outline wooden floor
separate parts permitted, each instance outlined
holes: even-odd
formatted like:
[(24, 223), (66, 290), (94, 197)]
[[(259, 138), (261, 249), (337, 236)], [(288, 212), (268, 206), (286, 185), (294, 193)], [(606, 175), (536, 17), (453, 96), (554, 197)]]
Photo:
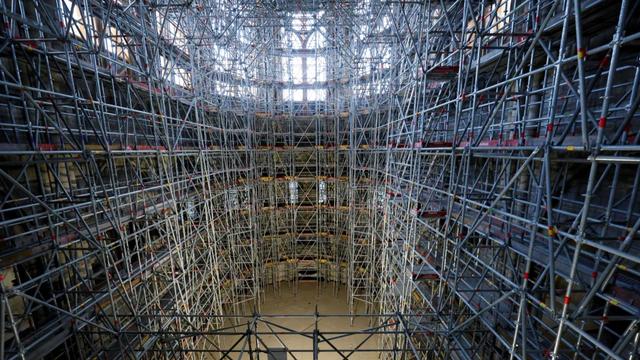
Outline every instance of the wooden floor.
[[(281, 288), (277, 294), (272, 291), (267, 292), (260, 310), (263, 315), (275, 314), (306, 315), (313, 315), (317, 309), (320, 314), (347, 314), (346, 288), (340, 288), (337, 292), (330, 286), (319, 290), (316, 281), (300, 282), (297, 294), (294, 295), (291, 289)], [(370, 337), (367, 341), (367, 335), (359, 334), (331, 340), (331, 344), (342, 352), (344, 356), (350, 359), (377, 359), (378, 352), (360, 352), (349, 355), (350, 350), (360, 345), (361, 350), (365, 349), (376, 350), (378, 345), (377, 336)], [(311, 350), (313, 342), (311, 338), (300, 335), (283, 334), (278, 336), (272, 335), (261, 336), (258, 342), (260, 349), (285, 348), (292, 350)], [(355, 318), (351, 326), (349, 317), (322, 317), (317, 320), (317, 326), (320, 333), (324, 333), (328, 340), (338, 335), (325, 333), (332, 332), (354, 331), (369, 328), (369, 320), (365, 318)], [(316, 321), (312, 318), (298, 318), (294, 317), (278, 318), (268, 318), (264, 318), (274, 324), (270, 325), (262, 323), (258, 326), (258, 331), (287, 331), (277, 327), (278, 325), (291, 330), (312, 332), (316, 326)], [(329, 344), (320, 342), (319, 350), (333, 350), (329, 352), (320, 352), (318, 358), (322, 360), (344, 359)], [(313, 359), (313, 353), (292, 352), (287, 354), (286, 359)], [(238, 336), (226, 336), (221, 339), (222, 347), (228, 348), (238, 340)], [(252, 359), (246, 354), (236, 353), (229, 357), (233, 359)], [(241, 341), (234, 349), (241, 350), (245, 341)], [(268, 359), (267, 354), (261, 354), (260, 359)], [(239, 328), (245, 330), (246, 326)]]

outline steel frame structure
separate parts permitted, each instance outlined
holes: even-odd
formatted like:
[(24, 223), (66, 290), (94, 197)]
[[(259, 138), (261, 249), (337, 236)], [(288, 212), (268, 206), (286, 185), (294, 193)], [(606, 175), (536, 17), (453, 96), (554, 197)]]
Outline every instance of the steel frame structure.
[[(0, 189), (0, 322), (0, 357), (11, 359), (46, 358), (206, 358), (238, 350), (218, 348), (228, 318), (236, 322), (230, 331), (255, 346), (246, 355), (254, 356), (261, 333), (245, 331), (266, 320), (258, 311), (266, 288), (295, 290), (302, 279), (315, 279), (323, 292), (346, 285), (350, 316), (370, 315), (380, 358), (509, 359), (632, 359), (640, 357), (639, 314), (640, 143), (639, 127), (640, 83), (638, 1), (622, 0), (609, 5), (597, 0), (489, 0), (296, 2), (192, 1), (5, 0), (0, 5), (3, 20), (0, 69)], [(298, 334), (318, 340), (321, 331)], [(309, 350), (318, 357), (317, 341)]]

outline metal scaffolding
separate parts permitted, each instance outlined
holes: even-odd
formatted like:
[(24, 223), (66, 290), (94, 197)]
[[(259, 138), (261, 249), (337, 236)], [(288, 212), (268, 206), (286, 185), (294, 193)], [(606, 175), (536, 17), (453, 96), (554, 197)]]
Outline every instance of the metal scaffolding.
[[(638, 248), (636, 239), (640, 225), (637, 192), (640, 180), (637, 128), (638, 86), (640, 78), (637, 47), (638, 29), (632, 18), (638, 14), (638, 2), (620, 1), (606, 8), (598, 1), (501, 1), (381, 5), (380, 15), (390, 17), (395, 35), (393, 53), (399, 55), (388, 76), (395, 99), (388, 121), (386, 179), (388, 199), (385, 213), (382, 310), (425, 314), (423, 321), (441, 330), (444, 336), (417, 336), (436, 351), (422, 354), (426, 358), (507, 358), (514, 359), (573, 358), (638, 358)], [(383, 347), (398, 345), (387, 340)]]
[[(120, 358), (218, 358), (262, 354), (261, 336), (296, 335), (313, 341), (309, 349), (290, 349), (289, 355), (332, 351), (344, 359), (356, 352), (372, 351), (382, 359), (635, 359), (640, 357), (640, 246), (637, 240), (640, 227), (640, 114), (640, 2), (629, 0), (606, 2), (597, 0), (271, 1), (4, 0), (0, 4), (2, 41), (0, 49), (0, 196), (0, 359)], [(271, 320), (259, 313), (266, 289), (295, 292), (301, 280), (315, 280), (320, 291), (334, 291), (346, 286), (349, 313), (333, 316), (369, 316), (371, 329), (339, 333), (257, 330)], [(376, 349), (332, 347), (332, 338), (368, 334), (379, 343)], [(221, 350), (219, 336), (239, 336), (233, 348)]]

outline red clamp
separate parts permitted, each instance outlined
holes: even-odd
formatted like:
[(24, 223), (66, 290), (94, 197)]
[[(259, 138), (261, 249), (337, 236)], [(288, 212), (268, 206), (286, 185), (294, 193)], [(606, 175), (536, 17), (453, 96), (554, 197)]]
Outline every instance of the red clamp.
[(605, 129), (606, 123), (606, 117), (601, 117), (598, 122), (598, 127), (603, 129), (604, 127)]

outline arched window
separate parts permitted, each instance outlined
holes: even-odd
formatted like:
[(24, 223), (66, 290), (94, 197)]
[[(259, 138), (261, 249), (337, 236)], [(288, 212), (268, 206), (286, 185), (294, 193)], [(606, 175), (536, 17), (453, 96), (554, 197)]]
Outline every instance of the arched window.
[(322, 31), (324, 31), (324, 27), (319, 27), (318, 29), (311, 34), (308, 38), (306, 42), (306, 48), (309, 49), (321, 49), (325, 47), (325, 43), (326, 43), (325, 37)]
[(318, 82), (322, 82), (326, 81), (326, 64), (325, 57), (319, 57), (308, 57), (306, 65), (307, 74), (307, 82), (311, 83)]
[(283, 30), (282, 45), (283, 49), (302, 49), (303, 45), (301, 40), (298, 34), (294, 32), (284, 31)]

